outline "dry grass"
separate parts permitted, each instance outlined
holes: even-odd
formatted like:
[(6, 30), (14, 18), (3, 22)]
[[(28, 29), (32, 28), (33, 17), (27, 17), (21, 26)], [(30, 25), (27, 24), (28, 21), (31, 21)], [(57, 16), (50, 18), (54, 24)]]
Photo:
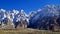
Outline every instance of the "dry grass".
[(16, 29), (0, 29), (0, 34), (60, 34), (60, 32), (53, 32), (44, 30), (40, 30), (32, 29), (18, 29), (20, 30)]

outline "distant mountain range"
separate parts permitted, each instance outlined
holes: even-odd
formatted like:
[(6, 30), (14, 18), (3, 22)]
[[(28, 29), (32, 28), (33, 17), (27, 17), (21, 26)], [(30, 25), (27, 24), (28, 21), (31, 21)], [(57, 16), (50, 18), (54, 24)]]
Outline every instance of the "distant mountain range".
[[(0, 9), (0, 22), (6, 18), (7, 18), (13, 22), (14, 21), (15, 22), (27, 20), (27, 22), (30, 24), (26, 27), (31, 28), (37, 28), (42, 29), (47, 29), (47, 25), (44, 24), (47, 24), (47, 21), (50, 27), (50, 22), (52, 25), (51, 21), (55, 21), (53, 19), (56, 17), (58, 20), (59, 18), (58, 22), (57, 23), (59, 23), (58, 26), (59, 24), (60, 26), (60, 24), (59, 21), (60, 22), (59, 20), (60, 20), (59, 17), (60, 19), (60, 6), (58, 5), (54, 6), (56, 5), (46, 5), (44, 8), (40, 9), (36, 10), (38, 11), (32, 12), (31, 12), (28, 14), (25, 13), (24, 10), (18, 11), (19, 10), (7, 11), (3, 9)], [(46, 25), (46, 28), (45, 27)]]

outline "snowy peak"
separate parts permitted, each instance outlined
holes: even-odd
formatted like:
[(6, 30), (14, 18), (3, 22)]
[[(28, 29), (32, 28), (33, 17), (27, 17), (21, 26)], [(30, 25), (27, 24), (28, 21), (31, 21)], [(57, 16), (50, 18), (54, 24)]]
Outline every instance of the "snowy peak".
[(1, 9), (0, 10), (1, 11), (5, 12), (7, 10)]
[(14, 15), (15, 14), (18, 14), (20, 12), (17, 10), (13, 10)]

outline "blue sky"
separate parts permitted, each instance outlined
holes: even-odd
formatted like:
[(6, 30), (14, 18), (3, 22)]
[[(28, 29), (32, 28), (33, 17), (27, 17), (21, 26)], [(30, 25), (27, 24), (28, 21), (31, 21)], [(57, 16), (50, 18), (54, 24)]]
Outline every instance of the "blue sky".
[(46, 5), (49, 4), (50, 5), (54, 5), (52, 4), (56, 5), (60, 5), (60, 0), (0, 0), (0, 9), (3, 8), (1, 9), (10, 10), (14, 10), (12, 9), (21, 10), (21, 9), (25, 10), (26, 13), (30, 13), (28, 12), (33, 11), (40, 9), (38, 8), (42, 8)]

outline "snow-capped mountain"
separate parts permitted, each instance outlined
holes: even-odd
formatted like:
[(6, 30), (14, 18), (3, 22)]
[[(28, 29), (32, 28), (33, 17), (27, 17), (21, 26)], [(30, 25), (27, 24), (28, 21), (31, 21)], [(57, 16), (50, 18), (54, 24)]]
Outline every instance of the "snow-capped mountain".
[[(29, 28), (47, 29), (47, 26), (51, 25), (52, 24), (52, 22), (49, 22), (50, 20), (53, 21), (53, 18), (57, 19), (56, 18), (59, 18), (59, 16), (60, 15), (59, 12), (60, 10), (58, 6), (55, 6), (55, 5), (46, 5), (43, 9), (39, 10), (37, 12), (36, 14), (33, 15), (34, 16), (29, 19), (29, 22), (30, 24), (28, 25)], [(44, 25), (47, 24), (47, 21), (49, 25)], [(55, 17), (57, 17), (55, 18)], [(58, 7), (58, 8), (57, 7)], [(59, 10), (58, 9), (59, 9)], [(46, 27), (46, 28), (45, 28)]]
[[(18, 22), (25, 22), (27, 24), (29, 21), (29, 16), (23, 11), (25, 10), (17, 11), (19, 10), (7, 11), (3, 9), (1, 9), (0, 12), (0, 26), (3, 26), (1, 27), (9, 25), (11, 26), (12, 24), (14, 28), (15, 26), (16, 25), (20, 23)], [(23, 24), (25, 23), (21, 23), (19, 24)], [(8, 23), (8, 21), (9, 21), (9, 22)], [(4, 26), (4, 24), (5, 24), (5, 25)]]

